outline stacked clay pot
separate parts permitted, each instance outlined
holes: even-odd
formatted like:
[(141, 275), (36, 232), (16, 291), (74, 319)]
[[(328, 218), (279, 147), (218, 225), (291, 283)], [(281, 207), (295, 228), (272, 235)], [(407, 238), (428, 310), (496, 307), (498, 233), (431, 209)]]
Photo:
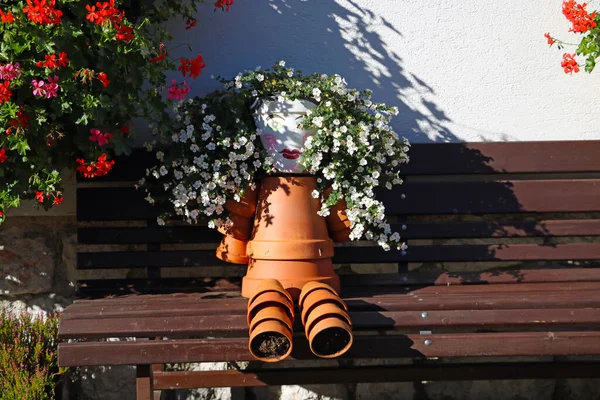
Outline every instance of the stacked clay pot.
[(324, 282), (339, 290), (339, 279), (333, 268), (331, 259), (334, 251), (333, 241), (329, 237), (326, 220), (317, 214), (321, 207), (319, 199), (313, 197), (312, 193), (317, 187), (316, 177), (312, 176), (269, 176), (262, 179), (258, 196), (258, 202), (251, 240), (247, 243), (247, 254), (249, 258), (247, 275), (243, 278), (242, 296), (248, 297), (255, 291), (258, 284), (265, 278), (275, 278), (287, 289), (294, 299), (298, 298), (301, 288), (310, 281)]
[[(350, 222), (346, 214), (347, 205), (344, 199), (342, 198), (333, 206), (329, 208), (330, 214), (326, 217), (326, 221), (330, 236), (334, 242), (346, 242), (350, 240), (350, 232), (351, 234)], [(323, 193), (324, 198), (327, 199), (333, 188), (330, 187), (325, 189)]]
[(257, 196), (258, 192), (248, 187), (239, 202), (230, 199), (224, 204), (224, 208), (230, 213), (229, 217), (233, 222), (232, 226), (228, 227), (223, 226), (218, 229), (224, 236), (216, 251), (216, 255), (219, 259), (236, 264), (247, 264), (249, 260), (246, 250), (248, 240), (252, 231), (254, 215), (256, 210)]
[(285, 358), (292, 352), (292, 344), (294, 313), (294, 307), (292, 297), (276, 279), (266, 279), (261, 281), (253, 295), (249, 298), (247, 317), (249, 328), (249, 349), (252, 355), (259, 360), (266, 362), (276, 362)]
[(333, 358), (342, 355), (351, 347), (353, 340), (351, 322), (346, 305), (335, 290), (330, 286), (321, 282), (310, 282), (303, 287), (299, 300), (302, 322), (305, 328), (305, 334), (308, 339), (311, 351), (316, 355), (323, 358)]

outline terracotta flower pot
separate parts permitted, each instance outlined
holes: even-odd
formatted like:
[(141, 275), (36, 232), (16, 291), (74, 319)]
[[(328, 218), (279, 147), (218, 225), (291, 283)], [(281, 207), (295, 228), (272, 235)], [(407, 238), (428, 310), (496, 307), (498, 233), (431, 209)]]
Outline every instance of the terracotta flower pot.
[(225, 235), (222, 240), (216, 251), (216, 256), (220, 259), (224, 261), (236, 264), (248, 264), (249, 260), (248, 256), (246, 255), (247, 245), (247, 241), (237, 239), (229, 235)]
[(324, 319), (334, 317), (340, 318), (345, 321), (351, 328), (352, 326), (351, 320), (348, 313), (337, 303), (323, 303), (318, 306), (314, 308), (312, 312), (308, 315), (304, 324), (305, 328), (305, 333), (308, 335), (311, 330), (313, 329), (315, 324)]
[(242, 240), (247, 242), (250, 238), (250, 235), (252, 230), (253, 222), (252, 218), (245, 217), (234, 213), (230, 213), (229, 217), (234, 224), (226, 228), (224, 224), (217, 229), (222, 234), (234, 237), (235, 239)]
[(292, 350), (292, 332), (286, 324), (286, 323), (278, 320), (268, 319), (262, 321), (254, 326), (254, 328), (250, 334), (249, 343), (249, 350), (254, 357), (264, 362), (276, 362), (288, 357)]
[(277, 305), (283, 309), (293, 318), (294, 316), (294, 309), (293, 304), (287, 297), (280, 293), (276, 292), (264, 292), (257, 296), (253, 302), (249, 303), (249, 305), (247, 313), (248, 323), (251, 324), (251, 321), (260, 310), (266, 307)]
[(349, 350), (353, 342), (353, 335), (350, 325), (343, 319), (336, 317), (329, 317), (319, 321), (315, 324), (307, 335), (311, 351), (320, 358), (334, 358), (343, 354)]
[(285, 296), (292, 302), (292, 297), (283, 286), (277, 279), (264, 279), (256, 285), (254, 293), (248, 296), (249, 300), (249, 306), (256, 297), (264, 292), (268, 292), (272, 291), (281, 293)]
[(289, 290), (292, 297), (297, 298), (302, 287), (310, 281), (323, 281), (339, 289), (339, 279), (335, 273), (331, 261), (333, 254), (333, 243), (329, 237), (325, 219), (316, 214), (320, 207), (320, 201), (312, 196), (312, 192), (317, 188), (315, 176), (269, 176), (262, 179), (252, 235), (247, 247), (247, 253), (250, 259), (247, 273), (243, 280), (242, 295), (247, 298), (253, 293), (259, 282), (266, 278), (274, 278), (280, 281), (285, 288)]
[(316, 290), (325, 290), (339, 296), (339, 292), (329, 285), (325, 283), (318, 281), (312, 281), (303, 286), (301, 293), (299, 297), (299, 307), (301, 308), (303, 307), (303, 303), (307, 295)]
[(263, 308), (260, 308), (249, 322), (249, 332), (252, 332), (257, 325), (262, 322), (268, 320), (277, 320), (283, 322), (289, 329), (293, 331), (293, 318), (289, 314), (285, 308), (280, 305), (276, 306), (267, 306)]
[[(352, 230), (350, 228), (350, 222), (346, 214), (347, 205), (344, 199), (340, 199), (336, 204), (329, 209), (330, 213), (326, 218), (328, 229), (332, 239), (335, 242), (345, 242), (350, 240), (349, 236)], [(329, 188), (326, 188), (323, 193), (324, 197), (327, 198), (333, 189)]]
[(239, 202), (232, 199), (228, 199), (224, 205), (224, 208), (231, 213), (239, 215), (243, 217), (250, 218), (254, 216), (256, 209), (257, 199), (258, 193), (258, 189), (252, 190), (249, 186), (245, 191), (242, 197)]
[(301, 320), (303, 324), (306, 324), (308, 318), (311, 313), (315, 312), (316, 309), (326, 304), (333, 304), (340, 308), (343, 311), (347, 312), (348, 310), (347, 306), (343, 300), (336, 294), (329, 290), (319, 288), (315, 290), (312, 290), (307, 294), (303, 296), (304, 292), (301, 295), (302, 299), (301, 310)]

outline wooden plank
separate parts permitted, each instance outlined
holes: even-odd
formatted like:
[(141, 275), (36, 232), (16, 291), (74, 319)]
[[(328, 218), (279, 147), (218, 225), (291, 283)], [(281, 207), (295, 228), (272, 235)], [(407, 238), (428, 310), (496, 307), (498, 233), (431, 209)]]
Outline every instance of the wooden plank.
[(469, 143), (421, 143), (412, 145), (409, 154), (411, 161), (401, 168), (402, 173), (409, 175), (466, 174), (515, 173), (548, 173), (571, 172), (600, 172), (600, 166), (600, 140), (591, 141), (553, 141), (531, 142), (491, 142)]
[[(452, 272), (428, 272), (422, 271), (397, 274), (349, 274), (340, 276), (342, 287), (359, 286), (398, 286), (417, 287), (429, 285), (436, 285), (449, 286), (467, 284), (499, 284), (522, 283), (559, 282), (583, 282), (600, 281), (600, 268), (565, 268), (561, 269), (509, 270), (498, 270), (475, 272), (464, 271)], [(163, 303), (172, 300), (179, 302), (189, 299), (193, 301), (199, 301), (206, 296), (215, 297), (209, 292), (188, 294), (175, 292), (167, 295), (150, 295), (122, 296), (118, 298), (89, 300), (85, 299), (77, 299), (71, 308), (88, 306), (101, 308), (104, 304), (111, 307), (120, 304), (131, 305), (153, 301)], [(221, 280), (219, 285), (223, 287), (225, 282), (230, 286), (239, 288), (239, 279), (235, 283), (228, 281)], [(164, 286), (170, 287), (172, 282), (170, 277), (163, 281)], [(214, 282), (218, 280), (210, 280)]]
[(204, 293), (229, 291), (230, 292), (239, 292), (241, 283), (241, 278), (229, 278), (226, 280), (221, 278), (199, 277), (197, 278), (171, 278), (149, 279), (113, 279), (83, 280), (77, 282), (77, 291), (78, 297), (99, 297), (129, 295), (168, 293), (179, 292), (183, 293), (198, 292)]
[[(407, 182), (391, 191), (387, 190), (378, 191), (377, 197), (384, 202), (389, 215), (489, 213), (542, 212), (585, 212), (600, 211), (600, 179), (581, 179), (565, 180), (533, 180), (470, 182)], [(155, 218), (161, 212), (168, 209), (168, 205), (153, 207), (144, 200), (145, 193), (128, 187), (106, 188), (77, 188), (77, 219), (81, 221), (102, 220), (142, 220)], [(405, 200), (400, 200), (401, 193), (406, 195)]]
[(191, 226), (161, 227), (93, 227), (77, 228), (78, 243), (85, 244), (135, 244), (156, 243), (167, 244), (190, 243), (219, 243), (223, 236), (217, 230), (208, 228), (207, 226)]
[[(518, 221), (512, 222), (504, 221), (466, 222), (424, 223), (392, 224), (392, 230), (402, 233), (403, 240), (417, 239), (436, 238), (479, 238), (522, 237), (577, 236), (591, 236), (600, 235), (600, 220), (546, 220), (542, 221)], [(78, 242), (82, 244), (135, 244), (158, 243), (170, 244), (185, 243), (219, 243), (223, 236), (217, 231), (204, 226), (175, 226), (173, 227), (87, 227), (78, 229)]]
[[(539, 261), (562, 260), (595, 260), (600, 259), (600, 243), (570, 243), (566, 244), (541, 245), (537, 244), (479, 245), (410, 246), (405, 255), (396, 250), (385, 251), (378, 246), (352, 247), (337, 248), (333, 259), (334, 264), (357, 264), (411, 262), (453, 262), (486, 261)], [(86, 252), (77, 254), (77, 269), (109, 269), (159, 267), (196, 267), (219, 266), (240, 269), (239, 265), (227, 263), (215, 257), (214, 250), (181, 250), (177, 251), (152, 251)]]
[[(466, 174), (515, 173), (593, 172), (600, 172), (600, 163), (598, 159), (600, 152), (600, 141), (591, 140), (589, 141), (486, 142), (458, 143), (418, 143), (412, 144), (409, 154), (412, 161), (402, 166), (402, 173), (408, 175)], [(107, 176), (93, 179), (94, 182), (120, 181), (136, 181), (145, 176), (146, 169), (156, 164), (155, 152), (150, 153), (143, 149), (134, 149), (131, 156), (115, 157), (116, 164)], [(83, 182), (91, 181), (78, 176), (78, 181)]]
[[(418, 334), (375, 336), (366, 335), (355, 337), (353, 347), (340, 358), (376, 358), (490, 356), (519, 356), (600, 355), (600, 332), (590, 331), (588, 332), (545, 332), (437, 334), (422, 335)], [(229, 339), (207, 339), (113, 342), (94, 342), (60, 343), (58, 348), (59, 366), (130, 365), (134, 365), (143, 362), (151, 363), (253, 361), (246, 338), (231, 338)], [(297, 337), (294, 341), (294, 348), (290, 359), (313, 359), (317, 358), (310, 352), (305, 338)]]
[(587, 361), (571, 362), (520, 362), (440, 364), (406, 365), (387, 365), (346, 367), (342, 366), (330, 367), (249, 369), (239, 370), (205, 371), (184, 371), (162, 372), (154, 373), (154, 387), (161, 390), (195, 388), (256, 386), (301, 385), (309, 384), (402, 382), (479, 380), (524, 379), (600, 378), (600, 362)]
[[(407, 331), (434, 330), (438, 333), (468, 329), (488, 329), (493, 330), (512, 329), (553, 330), (568, 327), (572, 329), (581, 328), (600, 329), (600, 308), (590, 309), (527, 309), (505, 310), (444, 310), (425, 312), (412, 311), (388, 312), (350, 312), (355, 334), (361, 330), (392, 330)], [(62, 320), (60, 326), (60, 338), (65, 339), (86, 337), (87, 339), (113, 337), (145, 337), (182, 335), (191, 336), (223, 336), (228, 337), (237, 336), (248, 337), (248, 325), (245, 315), (180, 315), (176, 312), (169, 315), (164, 311), (158, 315), (141, 317), (124, 313), (117, 317), (98, 318), (99, 324), (92, 324), (90, 319), (83, 318)], [(303, 332), (300, 321), (296, 320), (296, 331)]]
[[(471, 182), (408, 182), (394, 191), (382, 190), (377, 192), (377, 197), (385, 204), (387, 214), (394, 215), (460, 214), (471, 213), (479, 214), (492, 213), (551, 212), (585, 212), (600, 211), (600, 179), (582, 179), (568, 180), (530, 180)], [(399, 193), (405, 193), (406, 199), (400, 200)]]

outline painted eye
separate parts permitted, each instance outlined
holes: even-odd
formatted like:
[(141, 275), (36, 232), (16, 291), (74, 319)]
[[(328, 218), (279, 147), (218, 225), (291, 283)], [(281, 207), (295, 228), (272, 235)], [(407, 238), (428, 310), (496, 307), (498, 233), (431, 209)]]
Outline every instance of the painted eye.
[(273, 119), (273, 114), (268, 114), (266, 117), (267, 120), (269, 120)]

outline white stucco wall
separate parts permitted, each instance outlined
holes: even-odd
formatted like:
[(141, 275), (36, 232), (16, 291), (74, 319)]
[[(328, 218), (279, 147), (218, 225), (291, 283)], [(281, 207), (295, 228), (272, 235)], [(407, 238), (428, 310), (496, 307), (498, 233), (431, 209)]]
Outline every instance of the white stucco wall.
[[(569, 24), (561, 14), (561, 0), (467, 0), (463, 1), (429, 0), (237, 0), (228, 13), (215, 12), (209, 4), (198, 13), (198, 27), (186, 32), (181, 21), (169, 23), (176, 37), (172, 45), (188, 42), (203, 55), (207, 66), (200, 78), (191, 82), (192, 94), (202, 94), (215, 88), (217, 84), (209, 79), (211, 74), (231, 77), (241, 70), (270, 65), (283, 58), (290, 65), (308, 72), (339, 73), (355, 88), (373, 88), (375, 100), (398, 105), (401, 111), (394, 124), (397, 131), (414, 142), (433, 141), (503, 141), (600, 139), (600, 66), (594, 74), (565, 75), (560, 66), (562, 52), (548, 47), (543, 34), (547, 31), (573, 41), (575, 36), (568, 33)], [(185, 48), (172, 54), (191, 56)]]

